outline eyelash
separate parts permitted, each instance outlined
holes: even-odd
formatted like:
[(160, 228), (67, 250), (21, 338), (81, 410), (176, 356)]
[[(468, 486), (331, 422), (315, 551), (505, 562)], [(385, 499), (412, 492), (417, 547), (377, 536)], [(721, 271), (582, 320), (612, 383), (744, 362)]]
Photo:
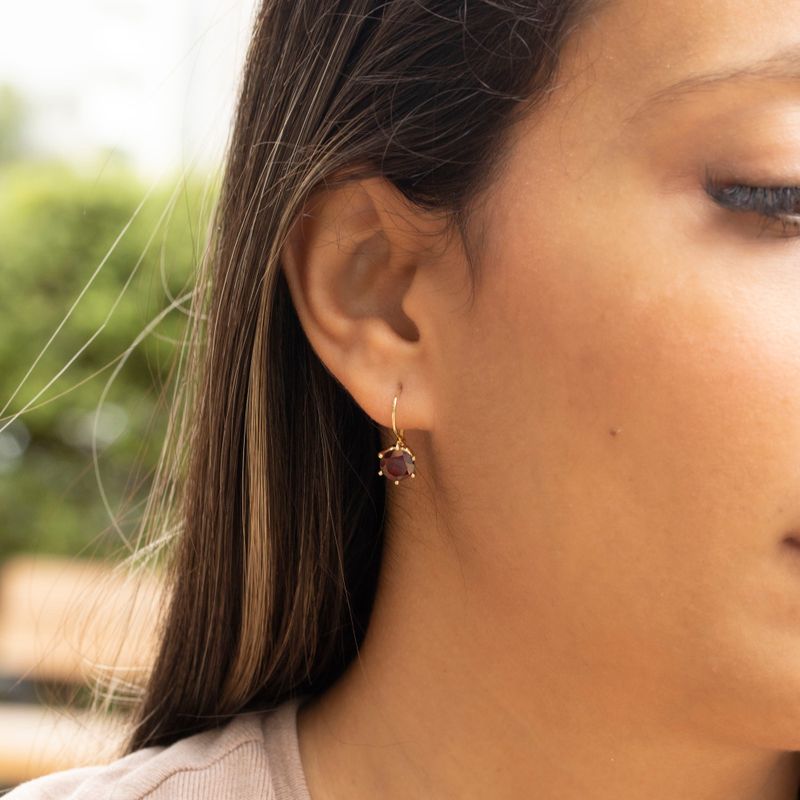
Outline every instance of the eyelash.
[(765, 218), (762, 230), (772, 221), (776, 221), (782, 225), (781, 234), (787, 238), (800, 237), (800, 186), (783, 186), (773, 187), (742, 184), (731, 184), (725, 185), (709, 174), (706, 179), (706, 190), (713, 200), (726, 209), (743, 212), (754, 212)]

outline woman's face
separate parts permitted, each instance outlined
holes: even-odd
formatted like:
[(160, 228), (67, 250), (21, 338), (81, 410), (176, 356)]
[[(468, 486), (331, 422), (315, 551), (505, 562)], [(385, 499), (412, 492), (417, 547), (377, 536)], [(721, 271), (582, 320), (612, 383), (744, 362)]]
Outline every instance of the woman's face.
[[(473, 307), (455, 293), (438, 335), (436, 453), (441, 502), (452, 502), (461, 533), (460, 555), (501, 621), (484, 635), (518, 642), (528, 676), (563, 665), (565, 684), (581, 671), (601, 696), (622, 697), (684, 730), (688, 724), (786, 749), (800, 747), (800, 549), (787, 545), (786, 536), (800, 533), (800, 229), (720, 206), (704, 188), (707, 172), (725, 185), (800, 186), (800, 2), (781, 0), (616, 0), (587, 22), (565, 51), (558, 89), (521, 126), (485, 208), (487, 230), (482, 275)], [(715, 79), (667, 90), (690, 75), (709, 72)]]

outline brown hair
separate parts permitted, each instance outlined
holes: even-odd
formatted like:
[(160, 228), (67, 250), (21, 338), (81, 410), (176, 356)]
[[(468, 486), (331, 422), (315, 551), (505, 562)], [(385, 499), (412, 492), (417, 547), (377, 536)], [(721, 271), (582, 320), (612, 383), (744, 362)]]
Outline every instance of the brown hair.
[(237, 712), (269, 708), (298, 693), (320, 693), (337, 678), (354, 657), (366, 631), (381, 562), (385, 481), (376, 471), (381, 429), (354, 402), (312, 351), (295, 314), (280, 263), (280, 252), (294, 221), (315, 189), (369, 176), (383, 176), (423, 209), (442, 210), (445, 221), (464, 238), (474, 284), (480, 233), (474, 220), (477, 198), (497, 172), (512, 124), (545, 96), (556, 75), (559, 51), (590, 0), (264, 0), (255, 22), (207, 252), (197, 280), (186, 344), (190, 366), (171, 414), (168, 438), (142, 525), (149, 531), (177, 530), (169, 562), (170, 599), (161, 627), (158, 653), (140, 701), (127, 751), (166, 743), (215, 725)]

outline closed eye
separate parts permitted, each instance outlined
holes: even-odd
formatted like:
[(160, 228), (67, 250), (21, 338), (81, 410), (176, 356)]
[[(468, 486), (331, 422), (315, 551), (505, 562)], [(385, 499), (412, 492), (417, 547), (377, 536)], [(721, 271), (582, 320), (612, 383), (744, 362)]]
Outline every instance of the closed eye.
[(705, 190), (716, 203), (725, 209), (737, 212), (748, 212), (758, 214), (762, 221), (761, 231), (777, 226), (779, 235), (785, 238), (800, 237), (800, 186), (763, 186), (734, 183), (724, 183), (709, 173), (706, 177)]

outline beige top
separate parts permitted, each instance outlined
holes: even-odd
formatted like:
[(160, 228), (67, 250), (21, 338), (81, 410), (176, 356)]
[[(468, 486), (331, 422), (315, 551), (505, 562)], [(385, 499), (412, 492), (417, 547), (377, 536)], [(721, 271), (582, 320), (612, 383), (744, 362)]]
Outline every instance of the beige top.
[(307, 695), (287, 700), (270, 711), (249, 715), (239, 715), (220, 728), (193, 735), (166, 746), (144, 748), (105, 765), (76, 768), (38, 778), (20, 785), (4, 796), (4, 800), (141, 800), (204, 800), (230, 798), (238, 800), (311, 800), (300, 758), (297, 731), (297, 710)]

